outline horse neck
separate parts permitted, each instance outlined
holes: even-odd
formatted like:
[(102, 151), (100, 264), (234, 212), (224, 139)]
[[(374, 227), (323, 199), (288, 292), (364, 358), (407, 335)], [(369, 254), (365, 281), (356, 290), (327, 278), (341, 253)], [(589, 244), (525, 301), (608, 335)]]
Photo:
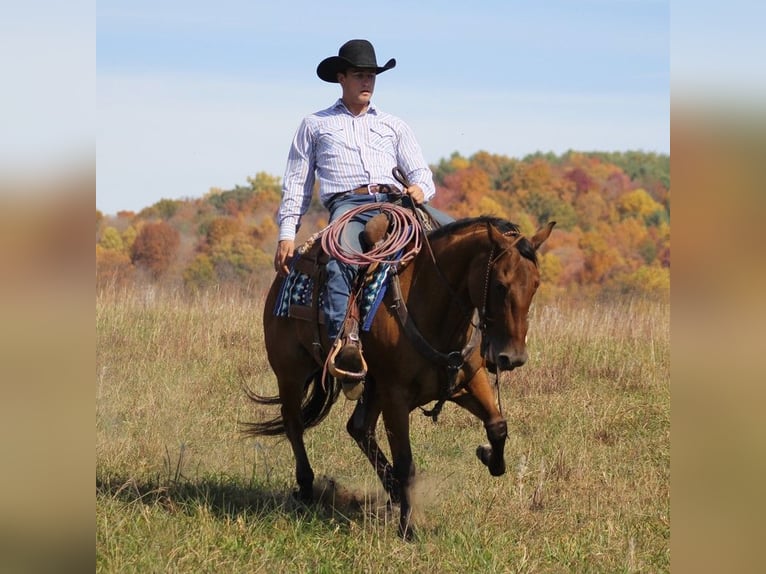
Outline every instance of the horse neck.
[(486, 233), (479, 230), (467, 230), (456, 236), (443, 237), (432, 243), (433, 259), (428, 248), (422, 249), (402, 276), (403, 288), (408, 305), (416, 314), (418, 309), (440, 309), (434, 330), (444, 334), (461, 331), (468, 326), (474, 306), (469, 296), (469, 281), (471, 268), (477, 257), (489, 257), (490, 244)]

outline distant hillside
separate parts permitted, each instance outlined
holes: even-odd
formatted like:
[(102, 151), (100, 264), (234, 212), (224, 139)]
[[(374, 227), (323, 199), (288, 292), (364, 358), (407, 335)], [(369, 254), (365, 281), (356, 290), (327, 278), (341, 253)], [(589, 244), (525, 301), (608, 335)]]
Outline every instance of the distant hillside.
[[(480, 152), (466, 158), (457, 153), (432, 166), (438, 193), (433, 204), (456, 218), (492, 214), (517, 222), (526, 234), (550, 220), (557, 220), (557, 226), (542, 250), (543, 298), (562, 295), (604, 296), (632, 294), (667, 297), (669, 286), (670, 248), (670, 156), (643, 152), (568, 152), (562, 155), (537, 153), (520, 159)], [(98, 288), (148, 283), (197, 291), (220, 286), (248, 289), (263, 289), (273, 276), (272, 264), (277, 234), (275, 218), (281, 195), (281, 178), (261, 172), (231, 190), (213, 189), (201, 199), (162, 200), (138, 212), (120, 212), (115, 216), (105, 216), (97, 211), (96, 244)], [(327, 224), (327, 214), (315, 196), (309, 211), (303, 220), (298, 242)]]

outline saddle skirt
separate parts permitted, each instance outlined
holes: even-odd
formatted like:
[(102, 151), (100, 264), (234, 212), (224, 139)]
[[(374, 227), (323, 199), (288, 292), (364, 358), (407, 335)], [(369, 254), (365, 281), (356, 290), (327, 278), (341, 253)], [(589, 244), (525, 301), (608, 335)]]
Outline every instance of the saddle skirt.
[[(287, 317), (324, 324), (324, 317), (322, 307), (324, 296), (326, 276), (325, 268), (329, 258), (322, 248), (317, 233), (297, 249), (288, 274), (283, 281), (275, 304), (274, 315), (281, 317)], [(386, 292), (389, 276), (395, 265), (381, 264), (366, 273), (362, 291), (358, 296), (360, 326), (363, 331), (369, 331), (373, 318)]]

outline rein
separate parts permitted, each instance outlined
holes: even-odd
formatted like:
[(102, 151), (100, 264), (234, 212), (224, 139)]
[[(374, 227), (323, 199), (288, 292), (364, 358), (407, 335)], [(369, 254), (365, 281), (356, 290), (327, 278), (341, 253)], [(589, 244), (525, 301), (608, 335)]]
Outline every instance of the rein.
[[(427, 232), (432, 230), (430, 226), (423, 216), (421, 212), (413, 202), (411, 202), (411, 208), (422, 228), (427, 231), (423, 235), (423, 240), (428, 250), (431, 260), (437, 273), (447, 288), (452, 297), (462, 309), (465, 316), (467, 317), (472, 313), (472, 309), (465, 306), (463, 301), (454, 290), (448, 280), (447, 280), (438, 264)], [(402, 170), (397, 166), (392, 169), (392, 176), (406, 189), (411, 185), (408, 179)], [(479, 323), (471, 322), (475, 326)]]
[[(421, 407), (421, 411), (436, 422), (445, 402), (471, 380), (474, 373), (474, 370), (467, 370), (462, 383), (458, 386), (457, 381), (459, 371), (465, 367), (467, 359), (473, 354), (479, 342), (480, 330), (474, 327), (470, 338), (462, 350), (443, 353), (433, 348), (426, 340), (420, 332), (411, 317), (403, 299), (398, 274), (393, 274), (391, 281), (394, 302), (392, 306), (403, 330), (421, 354), (436, 364), (447, 369), (448, 384), (442, 387), (439, 398), (433, 409), (427, 410)], [(478, 320), (477, 314), (474, 310), (474, 318)], [(475, 325), (472, 319), (471, 325)]]
[[(493, 242), (489, 254), (485, 274), (481, 313), (474, 308), (470, 323), (473, 328), (471, 337), (461, 351), (455, 351), (445, 354), (436, 350), (428, 343), (412, 321), (402, 296), (398, 275), (393, 275), (392, 282), (394, 302), (392, 306), (395, 310), (401, 326), (410, 339), (424, 356), (440, 366), (446, 367), (448, 376), (448, 385), (442, 388), (440, 395), (434, 407), (429, 410), (420, 407), (423, 414), (432, 418), (435, 423), (446, 401), (469, 383), (476, 371), (467, 371), (461, 385), (456, 384), (458, 374), (476, 348), (480, 334), (484, 336), (489, 320), (487, 309), (491, 271), (495, 264), (519, 242), (523, 236), (514, 232), (515, 240), (495, 257), (497, 245)], [(426, 238), (431, 257), (440, 277), (447, 286), (453, 298), (465, 307), (464, 302), (459, 297), (441, 272), (429, 243)], [(495, 371), (495, 387), (499, 410), (502, 414), (501, 398), (498, 373)], [(480, 352), (483, 358), (488, 345), (485, 341), (485, 337), (481, 337)]]
[[(497, 246), (493, 243), (491, 248), (485, 273), (484, 285), (484, 289), (482, 297), (482, 307), (480, 315), (480, 328), (483, 334), (487, 327), (487, 323), (493, 320), (487, 315), (487, 307), (489, 291), (489, 284), (491, 271), (494, 266), (505, 254), (509, 253), (511, 248), (515, 246), (524, 236), (515, 232), (512, 234), (515, 238), (509, 247), (504, 249), (495, 257), (494, 253)], [(483, 344), (482, 351), (483, 356), (485, 349)]]
[[(347, 264), (364, 265), (387, 263), (399, 269), (407, 265), (419, 252), (424, 241), (438, 275), (446, 286), (452, 298), (463, 310), (465, 317), (470, 317), (471, 335), (462, 350), (443, 353), (433, 348), (420, 332), (411, 317), (402, 296), (398, 273), (392, 274), (391, 282), (393, 302), (392, 306), (402, 328), (414, 345), (423, 356), (447, 370), (448, 384), (442, 386), (436, 405), (430, 410), (420, 407), (422, 412), (436, 423), (446, 401), (469, 383), (476, 371), (468, 365), (462, 383), (457, 384), (458, 374), (479, 345), (482, 358), (488, 345), (483, 336), (491, 319), (487, 313), (490, 277), (493, 265), (521, 239), (522, 235), (514, 232), (515, 239), (509, 248), (504, 249), (495, 257), (497, 245), (492, 241), (485, 274), (481, 311), (468, 307), (455, 291), (440, 269), (426, 231), (430, 226), (413, 201), (411, 211), (392, 203), (378, 203), (360, 206), (343, 214), (321, 233), (321, 243), (323, 250), (331, 256)], [(359, 214), (371, 210), (385, 212), (389, 220), (389, 232), (368, 252), (360, 252), (343, 246), (341, 240), (350, 221)], [(393, 175), (406, 189), (410, 184), (403, 172), (396, 166), (392, 171)], [(496, 395), (501, 412), (500, 399), (499, 376), (495, 373)], [(407, 244), (413, 245), (405, 251)]]

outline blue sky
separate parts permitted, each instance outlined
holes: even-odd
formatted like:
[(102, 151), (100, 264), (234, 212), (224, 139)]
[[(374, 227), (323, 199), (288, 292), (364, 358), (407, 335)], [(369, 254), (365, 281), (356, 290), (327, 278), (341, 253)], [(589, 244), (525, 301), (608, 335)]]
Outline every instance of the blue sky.
[(339, 87), (320, 81), (314, 72), (321, 59), (336, 54), (340, 45), (350, 38), (369, 38), (375, 46), (379, 64), (394, 56), (398, 66), (379, 77), (374, 98), (378, 106), (406, 120), (414, 128), (429, 163), (435, 163), (456, 151), (467, 157), (480, 149), (517, 158), (538, 151), (596, 150), (621, 151), (632, 149), (668, 153), (670, 137), (670, 9), (668, 1), (639, 0), (531, 1), (499, 0), (454, 3), (434, 0), (355, 3), (333, 1), (132, 1), (99, 2), (97, 6), (97, 96), (96, 100), (97, 208), (108, 214), (122, 209), (139, 210), (163, 198), (201, 197), (212, 187), (230, 188), (261, 170), (282, 177), (290, 141), (302, 117), (332, 103), (339, 96)]

